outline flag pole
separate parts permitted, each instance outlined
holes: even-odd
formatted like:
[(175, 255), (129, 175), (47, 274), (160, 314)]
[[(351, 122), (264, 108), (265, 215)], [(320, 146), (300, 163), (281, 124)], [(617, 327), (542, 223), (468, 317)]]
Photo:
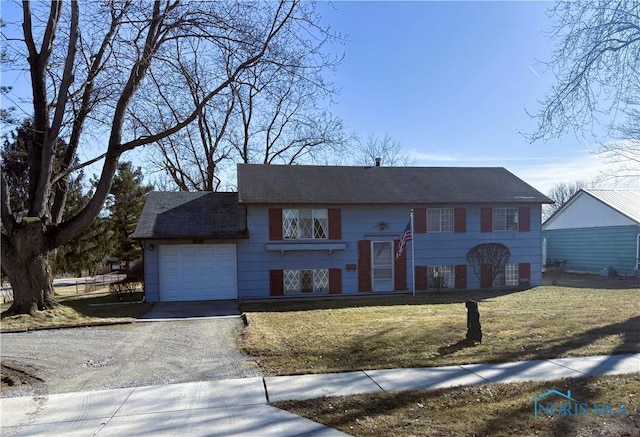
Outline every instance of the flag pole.
[(414, 211), (412, 207), (410, 214), (411, 230), (412, 255), (411, 256), (412, 261), (411, 265), (412, 279), (412, 294), (415, 298), (416, 289), (415, 282), (415, 254), (414, 250), (415, 246), (414, 223)]

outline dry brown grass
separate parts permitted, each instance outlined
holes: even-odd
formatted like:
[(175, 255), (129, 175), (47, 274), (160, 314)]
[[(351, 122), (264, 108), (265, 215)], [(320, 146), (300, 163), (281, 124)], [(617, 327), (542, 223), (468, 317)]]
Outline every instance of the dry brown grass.
[[(72, 287), (56, 288), (55, 298), (59, 305), (55, 309), (44, 311), (39, 311), (32, 315), (22, 315), (3, 318), (0, 324), (0, 331), (14, 330), (69, 327), (80, 326), (86, 326), (109, 323), (126, 323), (134, 321), (148, 312), (153, 304), (145, 303), (134, 303), (124, 304), (120, 302), (118, 297), (108, 292), (108, 286), (100, 291), (87, 294), (76, 294)], [(142, 298), (142, 291), (124, 296), (125, 301), (132, 302), (139, 302)], [(4, 311), (10, 304), (1, 304), (0, 310)]]
[[(334, 372), (363, 369), (440, 366), (481, 362), (499, 362), (559, 357), (638, 352), (640, 348), (640, 290), (636, 288), (582, 288), (575, 286), (542, 286), (529, 290), (504, 294), (497, 292), (451, 292), (419, 295), (415, 297), (403, 295), (380, 298), (357, 298), (295, 302), (274, 302), (241, 306), (251, 320), (243, 339), (244, 349), (256, 359), (264, 372), (269, 375)], [(466, 311), (464, 303), (469, 298), (480, 301), (479, 308), (484, 336), (482, 344), (470, 347), (463, 342), (466, 332)]]
[[(472, 386), (437, 390), (326, 398), (307, 401), (291, 401), (274, 404), (278, 407), (336, 428), (354, 436), (547, 436), (640, 436), (640, 374), (635, 374), (571, 379), (549, 382), (536, 382)], [(580, 402), (588, 402), (589, 414), (581, 417), (546, 417), (534, 418), (533, 399), (551, 388), (555, 388), (563, 392), (571, 389), (573, 398)], [(618, 406), (619, 402), (626, 404), (627, 414), (622, 417), (600, 417), (592, 413), (592, 404), (612, 403), (614, 407), (612, 411), (622, 413)]]

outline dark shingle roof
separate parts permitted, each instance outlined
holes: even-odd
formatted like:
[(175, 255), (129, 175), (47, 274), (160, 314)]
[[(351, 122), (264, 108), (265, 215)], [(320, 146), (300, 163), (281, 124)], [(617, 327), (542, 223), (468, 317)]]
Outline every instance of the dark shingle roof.
[(133, 235), (133, 239), (176, 238), (243, 238), (247, 236), (246, 215), (246, 210), (244, 206), (239, 204), (237, 193), (203, 192), (156, 192), (149, 193), (138, 223)]
[(550, 199), (502, 167), (488, 168), (466, 167), (383, 167), (307, 166), (290, 166), (238, 164), (238, 181), (239, 199), (240, 203), (319, 204), (409, 204), (462, 203), (553, 203)]

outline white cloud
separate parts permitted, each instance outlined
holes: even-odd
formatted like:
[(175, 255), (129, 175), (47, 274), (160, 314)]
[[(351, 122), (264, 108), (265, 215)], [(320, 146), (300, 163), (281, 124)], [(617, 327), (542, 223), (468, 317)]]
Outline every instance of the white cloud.
[[(519, 177), (543, 193), (547, 193), (554, 184), (561, 182), (572, 182), (578, 180), (587, 180), (600, 179), (605, 172), (611, 171), (615, 168), (615, 164), (606, 162), (600, 156), (585, 153), (572, 158), (564, 158), (560, 161), (551, 161), (532, 164), (515, 166), (509, 169)], [(602, 184), (607, 186), (607, 181), (603, 181)]]
[[(463, 156), (443, 153), (428, 153), (412, 150), (408, 154), (416, 160), (416, 165), (423, 166), (479, 166), (504, 167), (535, 188), (545, 194), (558, 182), (572, 182), (578, 180), (597, 180), (602, 179), (604, 173), (612, 172), (618, 164), (606, 161), (602, 156), (592, 154), (585, 150), (578, 152), (572, 157), (566, 158), (532, 157)], [(611, 180), (604, 180), (600, 182), (601, 186), (611, 186), (615, 182)]]
[(436, 163), (452, 163), (460, 161), (460, 159), (452, 155), (444, 153), (428, 153), (422, 152), (412, 149), (407, 152), (410, 157), (416, 160), (417, 165), (422, 166), (432, 166)]

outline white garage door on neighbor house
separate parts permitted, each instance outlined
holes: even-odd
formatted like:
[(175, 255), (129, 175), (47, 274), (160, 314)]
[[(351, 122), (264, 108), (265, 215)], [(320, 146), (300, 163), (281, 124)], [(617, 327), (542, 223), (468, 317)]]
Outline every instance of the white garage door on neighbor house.
[(235, 244), (185, 244), (181, 245), (160, 245), (159, 251), (160, 277), (160, 301), (185, 301), (233, 299), (237, 298), (237, 277), (236, 248)]

